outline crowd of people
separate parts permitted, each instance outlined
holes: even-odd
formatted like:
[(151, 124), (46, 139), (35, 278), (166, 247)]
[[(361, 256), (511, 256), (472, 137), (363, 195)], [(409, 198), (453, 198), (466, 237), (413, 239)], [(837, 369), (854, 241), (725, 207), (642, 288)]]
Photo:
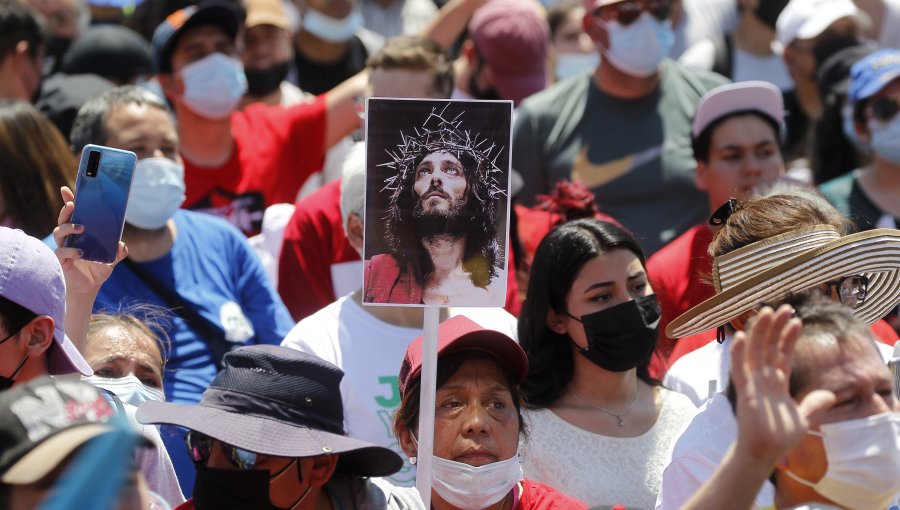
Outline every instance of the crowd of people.
[[(436, 510), (697, 509), (808, 509), (891, 510), (900, 507), (900, 388), (889, 361), (900, 362), (900, 0), (0, 0), (0, 508), (155, 509), (425, 510), (417, 485), (424, 395), (425, 306), (439, 307), (433, 439), (429, 438), (430, 505)], [(111, 265), (89, 261), (66, 239), (90, 234), (90, 225), (73, 224), (79, 156), (91, 144), (132, 151), (137, 159), (116, 259)], [(389, 209), (380, 217), (366, 204), (375, 163), (367, 161), (366, 98), (427, 99), (453, 105), (454, 116), (429, 126), (400, 126), (404, 145), (392, 154), (394, 181), (378, 183)], [(481, 145), (473, 100), (512, 103), (511, 142)], [(366, 254), (374, 232), (385, 232), (385, 254)], [(495, 195), (510, 203), (489, 210)]]

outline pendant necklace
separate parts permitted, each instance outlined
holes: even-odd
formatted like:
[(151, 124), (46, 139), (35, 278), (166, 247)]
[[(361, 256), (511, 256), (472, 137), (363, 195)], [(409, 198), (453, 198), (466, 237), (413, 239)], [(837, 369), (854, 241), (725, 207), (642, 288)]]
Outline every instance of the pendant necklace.
[(618, 427), (623, 427), (625, 422), (623, 418), (633, 409), (638, 399), (640, 392), (640, 381), (638, 381), (634, 396), (631, 402), (625, 410), (620, 413), (616, 413), (602, 407), (593, 404), (581, 398), (578, 394), (573, 391), (572, 396), (580, 402), (589, 407), (600, 411), (616, 418)]

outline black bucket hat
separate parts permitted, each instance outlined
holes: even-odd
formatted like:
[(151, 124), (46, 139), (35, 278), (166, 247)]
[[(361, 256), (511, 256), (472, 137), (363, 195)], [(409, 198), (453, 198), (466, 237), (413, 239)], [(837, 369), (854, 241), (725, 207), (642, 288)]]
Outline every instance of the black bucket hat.
[(141, 423), (173, 424), (194, 430), (233, 446), (262, 454), (294, 458), (340, 454), (336, 471), (364, 476), (386, 476), (397, 472), (403, 465), (402, 459), (392, 450), (346, 436), (343, 429), (343, 407), (339, 386), (344, 374), (339, 368), (317, 357), (284, 347), (269, 345), (258, 345), (239, 348), (225, 355), (222, 369), (205, 392), (199, 405), (182, 405), (158, 402), (147, 402), (140, 407), (136, 416)]

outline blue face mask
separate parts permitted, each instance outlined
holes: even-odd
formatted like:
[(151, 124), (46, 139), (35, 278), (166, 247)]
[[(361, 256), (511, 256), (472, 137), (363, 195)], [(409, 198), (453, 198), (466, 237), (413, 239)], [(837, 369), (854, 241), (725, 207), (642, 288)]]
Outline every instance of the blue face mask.
[(853, 146), (856, 151), (865, 154), (871, 153), (871, 148), (864, 142), (860, 139), (855, 127), (852, 104), (847, 103), (841, 110), (842, 122), (842, 131), (845, 137)]
[(900, 115), (895, 115), (889, 122), (881, 122), (873, 120), (869, 122), (872, 143), (871, 143), (873, 151), (882, 158), (896, 165), (900, 165)]

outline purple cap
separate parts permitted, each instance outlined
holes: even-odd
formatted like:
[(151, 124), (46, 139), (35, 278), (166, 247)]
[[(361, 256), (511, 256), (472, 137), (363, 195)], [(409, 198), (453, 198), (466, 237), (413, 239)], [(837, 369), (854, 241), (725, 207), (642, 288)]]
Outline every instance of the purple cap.
[(503, 99), (511, 99), (517, 104), (526, 97), (544, 89), (547, 85), (547, 69), (546, 65), (549, 45), (549, 27), (545, 19), (539, 15), (534, 3), (524, 0), (494, 0), (477, 9), (469, 22), (468, 29), (478, 53), (492, 74), (491, 81)]
[(900, 49), (885, 48), (874, 52), (855, 63), (850, 69), (851, 81), (848, 97), (852, 103), (869, 98), (877, 94), (885, 87), (900, 76)]
[(0, 226), (0, 295), (40, 316), (47, 315), (53, 319), (55, 328), (54, 335), (56, 349), (51, 345), (47, 352), (49, 374), (64, 374), (77, 372), (87, 376), (94, 374), (90, 367), (64, 332), (66, 297), (66, 287), (62, 269), (54, 252), (39, 240), (28, 235), (21, 231)]

